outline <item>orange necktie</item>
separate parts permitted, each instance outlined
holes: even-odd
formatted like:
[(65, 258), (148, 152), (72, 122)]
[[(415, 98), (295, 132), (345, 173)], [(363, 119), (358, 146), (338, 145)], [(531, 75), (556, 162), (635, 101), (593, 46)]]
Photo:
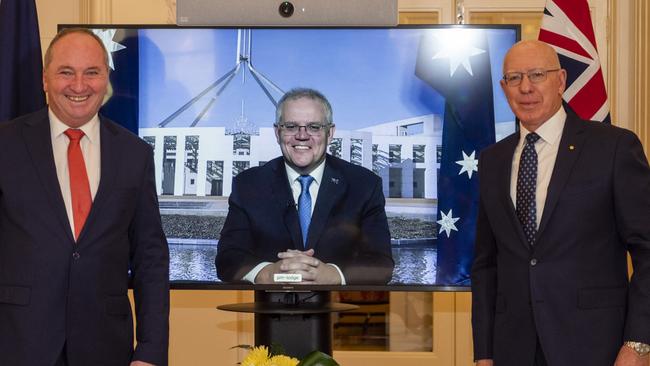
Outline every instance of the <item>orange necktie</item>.
[(85, 163), (80, 145), (80, 141), (84, 134), (83, 130), (75, 129), (69, 129), (64, 132), (69, 138), (68, 152), (68, 165), (73, 216), (74, 223), (75, 239), (78, 240), (79, 235), (83, 227), (91, 207), (92, 201), (88, 178)]

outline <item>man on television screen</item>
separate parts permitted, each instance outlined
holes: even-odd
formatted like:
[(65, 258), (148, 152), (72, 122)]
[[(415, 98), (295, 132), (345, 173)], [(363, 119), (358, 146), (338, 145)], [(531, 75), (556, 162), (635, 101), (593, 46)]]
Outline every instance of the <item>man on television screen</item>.
[(390, 281), (394, 264), (391, 252), (390, 237), (385, 210), (381, 179), (369, 170), (326, 154), (326, 150), (335, 133), (330, 102), (319, 92), (312, 89), (294, 89), (285, 94), (277, 104), (275, 133), (283, 155), (261, 166), (249, 169), (236, 176), (229, 200), (229, 211), (220, 237), (215, 261), (219, 278), (224, 281), (246, 281), (258, 284), (269, 284), (292, 281), (304, 284), (330, 285), (343, 284), (385, 284)]
[[(0, 125), (0, 278), (0, 365), (23, 366), (45, 365), (64, 366), (109, 365), (116, 366), (167, 365), (169, 296), (169, 252), (161, 226), (154, 180), (153, 154), (149, 145), (130, 132), (97, 114), (107, 92), (109, 72), (108, 54), (99, 38), (87, 29), (67, 29), (56, 35), (45, 55), (43, 82), (50, 107)], [(127, 293), (132, 283), (137, 323), (137, 344), (134, 350), (132, 311)]]
[[(567, 76), (553, 47), (539, 41), (522, 41), (513, 46), (505, 56), (501, 86), (512, 110), (520, 122), (520, 130), (485, 150), (479, 159), (480, 199), (472, 278), (472, 317), (475, 359), (480, 366), (489, 365), (508, 366), (647, 365), (650, 340), (650, 170), (640, 142), (633, 132), (606, 124), (582, 120), (562, 102)], [(628, 280), (627, 252), (633, 261), (633, 276)]]

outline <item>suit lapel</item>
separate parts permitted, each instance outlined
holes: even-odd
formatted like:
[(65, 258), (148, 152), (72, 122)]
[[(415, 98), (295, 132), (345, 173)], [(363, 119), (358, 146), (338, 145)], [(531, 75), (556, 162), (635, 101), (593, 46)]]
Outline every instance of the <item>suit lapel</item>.
[(340, 172), (333, 166), (332, 160), (328, 157), (326, 161), (325, 167), (322, 179), (319, 189), (315, 207), (312, 216), (309, 228), (307, 243), (309, 248), (314, 248), (316, 247), (324, 229), (331, 212), (336, 203), (342, 198), (347, 188), (347, 184)]
[(497, 160), (500, 162), (499, 171), (499, 176), (502, 181), (498, 183), (501, 188), (499, 195), (499, 201), (503, 204), (509, 218), (511, 227), (515, 228), (518, 237), (526, 249), (531, 249), (523, 231), (523, 228), (516, 214), (516, 210), (510, 194), (513, 156), (517, 145), (519, 141), (519, 132), (518, 132), (506, 138), (504, 142), (505, 144), (502, 151), (502, 156)]
[(28, 150), (31, 156), (32, 162), (36, 169), (40, 178), (43, 189), (45, 192), (57, 220), (72, 243), (74, 243), (74, 240), (71, 229), (57, 176), (53, 153), (49, 120), (46, 108), (33, 119), (27, 122), (23, 131), (23, 137)]
[(93, 201), (88, 217), (77, 242), (81, 243), (87, 232), (97, 218), (103, 204), (106, 202), (115, 186), (115, 181), (118, 174), (118, 162), (121, 160), (115, 155), (120, 153), (120, 149), (116, 149), (118, 131), (103, 118), (100, 116), (100, 180), (97, 192)]
[(296, 207), (288, 180), (283, 158), (280, 157), (266, 164), (272, 164), (273, 174), (271, 184), (272, 196), (274, 203), (277, 207), (277, 211), (282, 213), (283, 221), (289, 233), (295, 249), (302, 250), (303, 248), (300, 224)]
[(579, 157), (585, 136), (579, 120), (574, 115), (569, 115), (566, 120), (551, 178), (547, 191), (547, 195), (541, 220), (538, 232), (538, 238), (541, 238), (542, 234), (545, 229), (558, 201), (561, 193), (570, 175), (573, 166)]

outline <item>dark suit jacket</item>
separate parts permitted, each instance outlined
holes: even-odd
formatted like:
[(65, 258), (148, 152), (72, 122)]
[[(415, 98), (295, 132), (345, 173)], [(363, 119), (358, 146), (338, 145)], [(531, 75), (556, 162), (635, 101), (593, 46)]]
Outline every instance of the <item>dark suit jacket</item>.
[[(169, 296), (168, 289), (168, 248), (161, 227), (154, 181), (152, 152), (149, 146), (134, 135), (105, 118), (101, 118), (101, 178), (91, 211), (77, 243), (73, 239), (55, 170), (47, 109), (40, 111), (0, 125), (0, 248), (0, 365), (25, 366), (53, 365), (60, 353), (65, 342), (69, 366), (99, 365), (127, 366), (132, 357), (159, 365), (167, 365)], [(134, 353), (131, 309), (128, 297), (129, 269), (131, 273), (136, 307), (138, 345)]]
[[(472, 278), (474, 351), (476, 359), (493, 358), (498, 366), (533, 365), (537, 335), (550, 366), (572, 365), (611, 366), (624, 339), (650, 343), (650, 172), (641, 144), (635, 135), (627, 130), (599, 123), (582, 121), (569, 110), (551, 179), (535, 246), (531, 249), (526, 242), (510, 196), (510, 176), (513, 153), (519, 137), (517, 133), (486, 149), (480, 158), (480, 203)], [(634, 276), (628, 284), (626, 249), (633, 256)]]
[[(328, 155), (307, 238), (308, 248), (315, 249), (315, 256), (324, 262), (336, 264), (344, 274), (347, 284), (386, 284), (391, 278), (394, 263), (391, 255), (390, 236), (384, 207), (385, 201), (382, 191), (381, 179), (369, 170)], [(229, 201), (229, 211), (219, 241), (216, 262), (217, 274), (222, 281), (238, 281), (260, 262), (277, 262), (277, 253), (291, 249), (304, 250), (298, 215), (287, 176), (283, 158), (279, 157), (262, 166), (249, 169), (235, 177)]]

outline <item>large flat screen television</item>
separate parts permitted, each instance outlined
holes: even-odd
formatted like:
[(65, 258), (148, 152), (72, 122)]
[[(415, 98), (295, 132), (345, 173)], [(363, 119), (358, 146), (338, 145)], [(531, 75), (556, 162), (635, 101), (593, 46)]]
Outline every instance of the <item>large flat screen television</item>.
[(307, 289), (301, 285), (276, 285), (228, 284), (218, 279), (214, 261), (234, 177), (246, 169), (264, 164), (281, 154), (274, 135), (275, 104), (283, 93), (295, 87), (311, 87), (323, 92), (332, 105), (336, 131), (327, 153), (369, 169), (382, 178), (395, 267), (389, 283), (347, 286), (312, 286), (308, 289), (385, 290), (467, 290), (476, 218), (477, 162), (481, 149), (514, 132), (517, 126), (499, 85), (504, 54), (520, 37), (519, 26), (405, 26), (382, 28), (188, 28), (146, 25), (91, 25), (110, 51), (111, 97), (103, 107), (102, 113), (137, 133), (153, 147), (161, 216), (170, 247), (172, 288), (259, 289)]

